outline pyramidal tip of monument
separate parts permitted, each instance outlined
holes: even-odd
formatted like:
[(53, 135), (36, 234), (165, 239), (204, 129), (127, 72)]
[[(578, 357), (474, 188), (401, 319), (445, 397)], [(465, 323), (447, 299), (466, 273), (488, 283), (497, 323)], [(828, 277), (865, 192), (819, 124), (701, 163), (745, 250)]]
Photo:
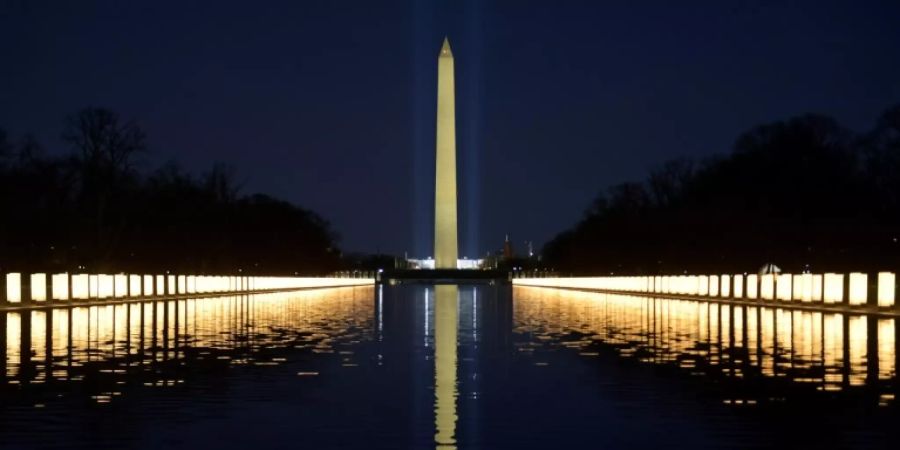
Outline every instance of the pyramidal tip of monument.
[(440, 54), (442, 56), (451, 56), (452, 58), (452, 52), (450, 46), (449, 40), (447, 36), (445, 36), (442, 46)]

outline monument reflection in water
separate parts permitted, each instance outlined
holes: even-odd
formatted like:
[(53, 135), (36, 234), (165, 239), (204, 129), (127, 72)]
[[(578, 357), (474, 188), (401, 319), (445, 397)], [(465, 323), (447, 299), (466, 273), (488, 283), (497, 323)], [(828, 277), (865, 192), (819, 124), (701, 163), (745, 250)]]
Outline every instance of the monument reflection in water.
[[(455, 448), (543, 448), (587, 443), (598, 446), (763, 446), (786, 436), (801, 436), (810, 445), (846, 444), (849, 435), (866, 446), (882, 444), (896, 416), (897, 327), (894, 318), (785, 310), (777, 308), (497, 285), (408, 285), (311, 290), (287, 293), (1, 312), (0, 447), (48, 447), (62, 441), (75, 448), (162, 447), (267, 448), (301, 439), (306, 447)], [(666, 429), (664, 434), (645, 433), (645, 429)], [(104, 433), (81, 433), (82, 429), (103, 429)]]
[(434, 329), (435, 341), (435, 424), (436, 428), (435, 441), (438, 447), (455, 448), (455, 438), (457, 418), (457, 338), (459, 322), (458, 314), (459, 302), (459, 291), (457, 285), (436, 285), (434, 289), (435, 305), (434, 309), (435, 321)]

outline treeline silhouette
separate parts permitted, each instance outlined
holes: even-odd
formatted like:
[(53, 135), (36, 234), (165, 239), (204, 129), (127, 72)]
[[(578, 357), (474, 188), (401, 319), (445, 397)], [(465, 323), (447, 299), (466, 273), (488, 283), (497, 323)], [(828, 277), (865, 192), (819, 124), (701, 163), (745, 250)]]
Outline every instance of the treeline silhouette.
[(545, 264), (567, 274), (621, 274), (755, 272), (763, 265), (772, 262), (786, 271), (871, 270), (900, 270), (900, 104), (885, 111), (871, 130), (860, 134), (849, 130), (830, 117), (810, 114), (756, 127), (738, 136), (730, 155), (697, 162), (685, 159), (670, 161), (653, 171), (645, 181), (616, 184), (595, 199), (578, 224), (554, 237), (543, 249)]
[(146, 150), (146, 134), (136, 123), (123, 120), (112, 111), (91, 107), (68, 117), (62, 137), (72, 151), (64, 156), (46, 156), (37, 140), (27, 135), (15, 141), (0, 129), (0, 225), (0, 271), (58, 271), (180, 273), (319, 274), (330, 272), (342, 266), (335, 235), (326, 221), (313, 212), (261, 194), (241, 196), (232, 170), (218, 163), (202, 176), (192, 176), (171, 163), (144, 175), (135, 168), (135, 157)]

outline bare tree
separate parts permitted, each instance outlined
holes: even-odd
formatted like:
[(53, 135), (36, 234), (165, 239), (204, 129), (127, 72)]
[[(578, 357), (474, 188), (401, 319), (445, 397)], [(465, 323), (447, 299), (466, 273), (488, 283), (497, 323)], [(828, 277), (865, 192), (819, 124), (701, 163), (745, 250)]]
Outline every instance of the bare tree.
[(81, 207), (94, 212), (91, 222), (95, 232), (93, 251), (97, 263), (102, 264), (113, 255), (126, 228), (128, 215), (124, 210), (127, 206), (127, 180), (132, 173), (132, 163), (135, 154), (146, 150), (144, 131), (134, 121), (121, 121), (116, 113), (102, 108), (88, 107), (69, 117), (62, 136), (76, 151), (80, 165), (81, 190), (80, 195)]
[(131, 170), (132, 161), (135, 154), (146, 150), (146, 136), (143, 130), (133, 121), (121, 121), (117, 114), (105, 108), (88, 107), (69, 117), (62, 138), (79, 152), (83, 163), (91, 167), (113, 174), (125, 173)]

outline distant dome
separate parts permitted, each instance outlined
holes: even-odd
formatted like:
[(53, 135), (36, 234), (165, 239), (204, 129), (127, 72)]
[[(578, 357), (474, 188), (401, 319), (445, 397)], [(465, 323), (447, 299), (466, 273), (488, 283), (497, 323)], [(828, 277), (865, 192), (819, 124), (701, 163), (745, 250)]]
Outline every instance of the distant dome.
[(759, 269), (759, 275), (772, 274), (778, 274), (783, 271), (776, 265), (772, 263), (768, 263), (764, 265)]

